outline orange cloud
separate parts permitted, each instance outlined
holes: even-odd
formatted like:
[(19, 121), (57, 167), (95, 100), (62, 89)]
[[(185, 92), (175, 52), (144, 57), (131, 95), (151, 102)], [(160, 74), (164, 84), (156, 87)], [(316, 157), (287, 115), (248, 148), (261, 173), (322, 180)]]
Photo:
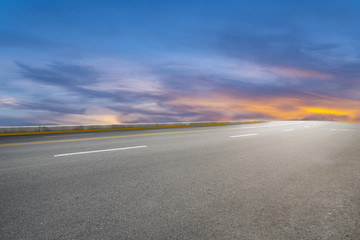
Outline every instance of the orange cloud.
[(240, 95), (238, 98), (229, 96), (224, 94), (213, 94), (206, 96), (189, 97), (179, 96), (171, 101), (171, 105), (188, 112), (193, 112), (211, 118), (221, 120), (237, 120), (241, 116), (247, 116), (250, 118), (258, 118), (284, 120), (303, 120), (301, 119), (327, 120), (359, 122), (360, 113), (360, 109), (354, 106), (359, 106), (360, 102), (355, 100), (351, 100), (325, 97), (326, 96), (316, 96), (316, 99), (306, 99), (283, 97), (243, 98)]
[(323, 114), (340, 115), (350, 115), (351, 113), (351, 112), (344, 110), (337, 109), (333, 109), (317, 107), (318, 108), (310, 107), (303, 107), (303, 109), (309, 112), (314, 113)]
[(328, 79), (332, 79), (332, 76), (328, 74), (312, 70), (306, 70), (294, 68), (284, 67), (272, 67), (268, 69), (268, 70), (283, 77), (292, 78), (314, 78), (328, 80)]

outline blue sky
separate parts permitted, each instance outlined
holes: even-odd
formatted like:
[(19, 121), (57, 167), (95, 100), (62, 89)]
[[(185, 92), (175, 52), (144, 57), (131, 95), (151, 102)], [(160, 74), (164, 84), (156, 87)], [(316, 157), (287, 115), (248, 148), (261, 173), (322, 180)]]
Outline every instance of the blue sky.
[(99, 124), (131, 122), (199, 121), (216, 120), (263, 119), (304, 119), (350, 121), (360, 122), (360, 2), (355, 0), (332, 1), (318, 0), (287, 1), (283, 0), (225, 1), (200, 0), (188, 1), (74, 1), (0, 0), (0, 125), (87, 124)]

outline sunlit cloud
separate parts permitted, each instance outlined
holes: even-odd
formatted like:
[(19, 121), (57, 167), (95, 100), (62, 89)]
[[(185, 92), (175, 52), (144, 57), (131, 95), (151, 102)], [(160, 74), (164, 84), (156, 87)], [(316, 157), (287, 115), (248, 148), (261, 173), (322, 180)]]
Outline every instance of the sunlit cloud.
[(279, 75), (282, 77), (293, 78), (306, 78), (325, 79), (323, 80), (331, 79), (334, 77), (329, 74), (328, 74), (313, 70), (306, 70), (293, 68), (285, 67), (270, 67), (269, 70), (270, 71)]
[(194, 112), (211, 117), (219, 117), (223, 120), (235, 120), (240, 117), (251, 119), (255, 118), (285, 120), (322, 120), (345, 121), (357, 121), (360, 114), (360, 109), (356, 108), (357, 101), (338, 99), (329, 99), (325, 98), (321, 100), (317, 99), (315, 104), (309, 99), (285, 98), (281, 97), (259, 98), (244, 99), (244, 98), (229, 97), (228, 95), (219, 95), (215, 95), (196, 97), (180, 97), (173, 100), (172, 104), (182, 109)]
[(93, 84), (84, 83), (83, 87), (89, 89), (108, 92), (125, 91), (137, 93), (157, 93), (163, 91), (162, 86), (157, 75), (153, 73), (151, 68), (148, 65), (133, 61), (111, 58), (98, 58), (94, 59), (88, 59), (84, 61), (78, 61), (78, 64), (82, 65), (91, 66), (97, 70), (100, 75), (98, 80)]
[(53, 125), (81, 125), (112, 124), (117, 124), (121, 123), (118, 119), (116, 114), (112, 114), (100, 113), (94, 114), (87, 112), (81, 115), (77, 114), (65, 114), (61, 116), (62, 117), (57, 119), (55, 118), (48, 118), (40, 119), (39, 122), (40, 125), (45, 125), (49, 124)]
[(10, 97), (2, 96), (4, 97), (0, 98), (0, 106), (4, 108), (10, 108), (12, 106), (17, 106), (19, 101), (19, 100), (14, 97)]

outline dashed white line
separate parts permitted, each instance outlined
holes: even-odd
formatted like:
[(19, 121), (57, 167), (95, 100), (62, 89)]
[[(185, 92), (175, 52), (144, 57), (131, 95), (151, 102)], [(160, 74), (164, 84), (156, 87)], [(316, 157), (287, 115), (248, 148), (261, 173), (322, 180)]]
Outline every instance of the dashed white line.
[(282, 131), (293, 131), (295, 129), (285, 129)]
[(237, 137), (242, 137), (251, 136), (258, 135), (258, 133), (253, 133), (249, 134), (245, 134), (241, 135), (229, 136), (234, 138)]
[(347, 129), (330, 129), (330, 131), (351, 131), (353, 130)]
[(282, 124), (272, 125), (260, 126), (244, 127), (232, 128), (235, 129), (249, 129), (256, 128), (271, 127), (277, 127), (281, 126), (294, 125), (301, 124), (299, 123), (288, 123), (286, 124)]
[(59, 154), (53, 156), (55, 157), (69, 156), (74, 155), (87, 154), (94, 153), (105, 152), (114, 151), (123, 150), (139, 148), (144, 148), (148, 146), (143, 145), (145, 146), (136, 146), (130, 147), (118, 148), (112, 149), (96, 150), (92, 151), (78, 152), (71, 153)]

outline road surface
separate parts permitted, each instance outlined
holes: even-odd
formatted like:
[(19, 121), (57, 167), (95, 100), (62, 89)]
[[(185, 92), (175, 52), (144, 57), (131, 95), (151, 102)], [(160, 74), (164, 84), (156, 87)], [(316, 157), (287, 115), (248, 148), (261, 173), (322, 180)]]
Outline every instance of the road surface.
[(360, 239), (360, 124), (307, 121), (279, 121), (273, 122), (225, 126), (182, 128), (46, 135), (12, 136), (0, 137), (0, 239)]

